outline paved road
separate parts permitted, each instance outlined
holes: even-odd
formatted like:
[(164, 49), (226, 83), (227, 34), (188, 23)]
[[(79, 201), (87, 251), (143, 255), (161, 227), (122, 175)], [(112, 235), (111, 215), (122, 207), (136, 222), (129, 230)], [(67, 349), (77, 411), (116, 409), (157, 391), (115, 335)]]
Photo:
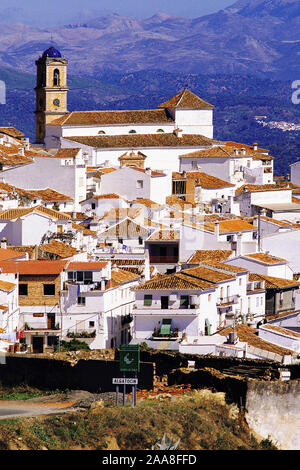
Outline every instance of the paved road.
[(65, 413), (72, 410), (72, 406), (74, 402), (48, 403), (35, 403), (23, 401), (0, 401), (0, 420), (2, 419), (16, 417), (27, 417), (43, 415), (48, 414), (52, 414)]

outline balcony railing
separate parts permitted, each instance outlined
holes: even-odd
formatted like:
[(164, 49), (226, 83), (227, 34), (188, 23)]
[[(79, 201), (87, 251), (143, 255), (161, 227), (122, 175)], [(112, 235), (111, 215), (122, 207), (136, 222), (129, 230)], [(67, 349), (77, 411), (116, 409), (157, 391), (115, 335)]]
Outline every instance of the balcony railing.
[(167, 309), (163, 309), (157, 306), (155, 306), (147, 307), (142, 305), (141, 307), (138, 307), (133, 310), (133, 314), (135, 315), (139, 315), (139, 314), (143, 315), (147, 314), (152, 315), (162, 315), (166, 316), (171, 315), (198, 315), (199, 313), (199, 309), (187, 308), (180, 308), (170, 307)]
[(222, 297), (218, 298), (217, 303), (218, 306), (223, 305), (234, 304), (238, 303), (238, 297), (239, 296), (236, 295), (232, 296)]

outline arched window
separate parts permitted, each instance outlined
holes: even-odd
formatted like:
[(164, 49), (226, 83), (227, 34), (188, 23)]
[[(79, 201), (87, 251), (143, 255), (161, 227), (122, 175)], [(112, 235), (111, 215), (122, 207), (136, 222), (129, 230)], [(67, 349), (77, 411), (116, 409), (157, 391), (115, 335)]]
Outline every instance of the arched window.
[(166, 132), (162, 129), (157, 129), (156, 133), (157, 132), (158, 133), (162, 133)]
[(133, 129), (129, 131), (129, 134), (135, 134), (136, 132), (137, 131)]
[(105, 134), (105, 131), (101, 130), (97, 133), (101, 135)]
[(60, 84), (60, 73), (59, 69), (55, 69), (53, 75), (53, 86), (59, 86)]

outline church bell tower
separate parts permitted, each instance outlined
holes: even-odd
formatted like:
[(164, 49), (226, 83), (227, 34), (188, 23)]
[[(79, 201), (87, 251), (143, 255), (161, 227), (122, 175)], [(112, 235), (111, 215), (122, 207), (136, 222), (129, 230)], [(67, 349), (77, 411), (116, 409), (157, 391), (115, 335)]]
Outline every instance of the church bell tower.
[(58, 118), (68, 113), (67, 106), (67, 94), (68, 90), (67, 83), (67, 66), (68, 62), (61, 53), (51, 45), (36, 62), (37, 70), (37, 83), (35, 88), (36, 94), (36, 137), (35, 142), (38, 144), (44, 144), (46, 129), (46, 125)]

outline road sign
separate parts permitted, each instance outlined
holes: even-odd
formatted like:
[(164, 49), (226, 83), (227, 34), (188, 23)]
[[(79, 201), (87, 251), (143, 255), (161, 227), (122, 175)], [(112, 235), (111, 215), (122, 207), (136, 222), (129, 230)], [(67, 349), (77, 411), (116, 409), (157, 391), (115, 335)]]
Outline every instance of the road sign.
[(140, 350), (139, 345), (121, 345), (120, 348), (120, 371), (127, 372), (139, 372), (140, 370)]
[(118, 385), (124, 385), (122, 384), (131, 385), (137, 385), (138, 383), (138, 379), (136, 378), (113, 378), (112, 381), (113, 384)]

